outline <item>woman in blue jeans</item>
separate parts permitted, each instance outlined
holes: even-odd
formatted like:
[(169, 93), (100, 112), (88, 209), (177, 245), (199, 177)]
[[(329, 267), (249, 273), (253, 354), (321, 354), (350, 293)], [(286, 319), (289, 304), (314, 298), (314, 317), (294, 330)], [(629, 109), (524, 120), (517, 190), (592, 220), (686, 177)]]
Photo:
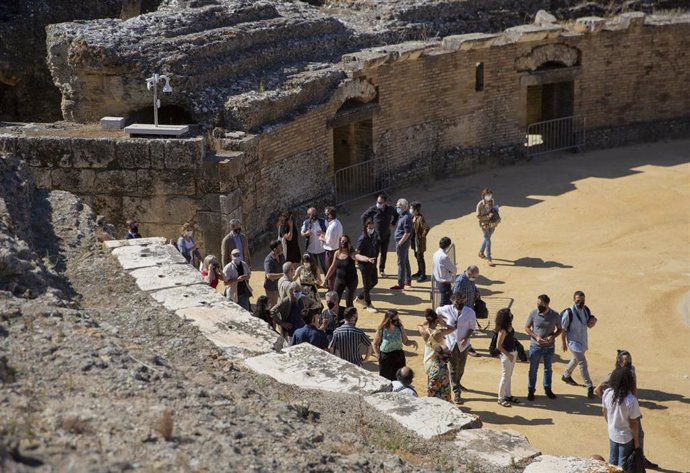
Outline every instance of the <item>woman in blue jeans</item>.
[(478, 218), (480, 227), (483, 233), (484, 238), (478, 256), (483, 259), (487, 259), (489, 266), (494, 266), (491, 254), (491, 238), (500, 220), (497, 207), (493, 198), (493, 192), (491, 188), (486, 188), (481, 191), (481, 199), (478, 203), (476, 209), (476, 217)]
[(631, 369), (623, 366), (614, 370), (610, 379), (610, 387), (604, 393), (602, 402), (603, 414), (608, 426), (610, 445), (609, 464), (616, 466), (623, 466), (625, 461), (635, 449), (640, 449), (639, 428), (639, 420), (641, 416), (639, 405), (636, 395), (635, 377)]

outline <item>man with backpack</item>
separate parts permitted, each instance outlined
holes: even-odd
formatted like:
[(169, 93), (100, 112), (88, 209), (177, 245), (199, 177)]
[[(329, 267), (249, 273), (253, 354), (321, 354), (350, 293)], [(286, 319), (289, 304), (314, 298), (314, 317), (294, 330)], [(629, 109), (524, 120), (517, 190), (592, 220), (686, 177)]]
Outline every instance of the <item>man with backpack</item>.
[(528, 379), (528, 400), (532, 402), (535, 398), (536, 381), (540, 363), (543, 357), (544, 365), (543, 384), (545, 393), (549, 399), (557, 399), (551, 388), (552, 378), (552, 362), (555, 352), (555, 343), (561, 332), (561, 318), (558, 313), (549, 307), (550, 299), (545, 293), (538, 296), (537, 307), (529, 315), (525, 325), (525, 331), (530, 337), (529, 359), (530, 365)]
[(325, 260), (325, 250), (323, 241), (318, 237), (322, 234), (326, 234), (327, 224), (325, 219), (318, 217), (317, 208), (311, 207), (307, 211), (308, 218), (304, 220), (301, 230), (302, 237), (305, 237), (305, 250), (310, 256), (316, 260), (320, 270), (325, 275), (327, 271)]
[(568, 347), (574, 356), (567, 366), (564, 374), (561, 379), (569, 385), (578, 386), (571, 376), (574, 370), (576, 365), (579, 365), (580, 372), (588, 391), (587, 398), (594, 399), (594, 387), (588, 371), (588, 367), (585, 353), (588, 348), (588, 329), (593, 328), (597, 322), (597, 318), (593, 315), (590, 310), (585, 304), (585, 293), (577, 290), (574, 294), (574, 304), (561, 313), (562, 339), (562, 343), (563, 351), (567, 353)]

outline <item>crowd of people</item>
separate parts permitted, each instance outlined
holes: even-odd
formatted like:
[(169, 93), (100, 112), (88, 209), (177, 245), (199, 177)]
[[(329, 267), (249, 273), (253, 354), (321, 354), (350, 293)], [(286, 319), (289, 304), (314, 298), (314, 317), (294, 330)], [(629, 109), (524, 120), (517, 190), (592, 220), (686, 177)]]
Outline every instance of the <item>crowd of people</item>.
[[(393, 382), (393, 391), (408, 395), (419, 395), (412, 385), (415, 373), (407, 366), (403, 347), (419, 348), (416, 341), (409, 338), (396, 309), (386, 310), (372, 340), (357, 324), (359, 315), (355, 302), (371, 313), (377, 313), (371, 293), (385, 275), (387, 254), (392, 240), (397, 258), (396, 284), (388, 289), (394, 293), (429, 280), (425, 259), (429, 226), (422, 213), (422, 204), (401, 198), (391, 207), (385, 194), (378, 194), (375, 204), (361, 214), (361, 226), (355, 239), (346, 234), (334, 207), (326, 207), (322, 218), (315, 207), (308, 208), (301, 226), (295, 223), (295, 212), (283, 211), (276, 222), (276, 239), (271, 242), (263, 263), (265, 295), (258, 296), (253, 313), (282, 335), (289, 345), (308, 343), (361, 367), (371, 356), (378, 360), (379, 374)], [(538, 369), (543, 361), (543, 389), (546, 397), (553, 400), (552, 369), (556, 345), (560, 337), (563, 352), (571, 351), (572, 357), (560, 379), (567, 384), (578, 385), (572, 376), (577, 366), (590, 399), (601, 395), (610, 438), (610, 464), (622, 466), (635, 450), (641, 452), (643, 435), (636, 393), (636, 382), (629, 352), (619, 354), (614, 371), (596, 389), (591, 379), (585, 354), (588, 349), (588, 331), (596, 325), (597, 319), (585, 303), (585, 293), (576, 290), (571, 306), (559, 313), (550, 308), (550, 297), (545, 294), (538, 295), (536, 306), (527, 317), (523, 332), (529, 337), (527, 401), (535, 401)], [(449, 254), (453, 242), (444, 236), (432, 257), (431, 277), (441, 299), (437, 307), (425, 309), (424, 322), (416, 327), (424, 346), (423, 363), (427, 378), (426, 395), (463, 405), (463, 377), (469, 356), (478, 356), (470, 342), (477, 325), (476, 304), (483, 302), (475, 281), (479, 274), (479, 266), (470, 264), (461, 274)], [(200, 268), (201, 274), (214, 289), (222, 281), (226, 297), (251, 312), (254, 293), (250, 286), (251, 260), (249, 245), (239, 220), (229, 221), (230, 231), (222, 240), (220, 262), (213, 254), (202, 258), (193, 238), (193, 227), (188, 223), (183, 226), (177, 246), (186, 261)], [(507, 408), (522, 402), (513, 395), (511, 379), (521, 345), (515, 334), (514, 319), (510, 307), (497, 310), (494, 321), (494, 337), (489, 352), (500, 359), (501, 373), (497, 391), (497, 404)], [(491, 239), (501, 219), (493, 190), (482, 189), (475, 213), (482, 236), (478, 257), (493, 266)], [(129, 221), (127, 238), (140, 238), (135, 221)], [(410, 263), (410, 249), (415, 259), (417, 270), (413, 275)]]

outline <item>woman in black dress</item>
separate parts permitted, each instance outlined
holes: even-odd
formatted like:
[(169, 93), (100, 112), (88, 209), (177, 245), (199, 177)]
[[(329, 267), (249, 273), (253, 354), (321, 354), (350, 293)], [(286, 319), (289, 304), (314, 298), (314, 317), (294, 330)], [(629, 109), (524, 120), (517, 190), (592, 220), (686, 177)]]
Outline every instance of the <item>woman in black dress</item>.
[(301, 259), (298, 237), (298, 231), (296, 230), (292, 212), (285, 210), (280, 216), (277, 225), (279, 238), (283, 244), (283, 248), (286, 261), (299, 264)]
[(345, 289), (347, 289), (346, 307), (352, 307), (358, 283), (358, 279), (357, 268), (355, 262), (374, 263), (376, 259), (357, 254), (353, 248), (350, 239), (347, 235), (343, 235), (339, 241), (339, 247), (336, 251), (331, 265), (325, 279), (327, 280), (335, 273), (334, 289), (341, 300)]

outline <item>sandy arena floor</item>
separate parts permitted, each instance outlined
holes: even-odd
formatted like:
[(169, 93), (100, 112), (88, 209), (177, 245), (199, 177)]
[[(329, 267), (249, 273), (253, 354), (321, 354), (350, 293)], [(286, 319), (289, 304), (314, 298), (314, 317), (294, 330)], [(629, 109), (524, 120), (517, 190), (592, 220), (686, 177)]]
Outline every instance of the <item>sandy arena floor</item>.
[[(630, 349), (637, 370), (640, 402), (643, 412), (647, 456), (664, 467), (657, 471), (682, 472), (690, 471), (690, 432), (690, 358), (689, 351), (690, 323), (690, 139), (580, 154), (565, 154), (443, 181), (427, 181), (424, 185), (395, 190), (394, 196), (422, 202), (424, 215), (431, 226), (426, 257), (429, 274), (432, 254), (442, 236), (449, 236), (455, 244), (459, 269), (477, 263), (481, 272), (478, 284), (494, 316), (496, 310), (512, 299), (515, 327), (520, 331), (540, 292), (550, 295), (552, 307), (559, 312), (571, 304), (572, 293), (579, 289), (587, 294), (587, 303), (600, 322), (590, 333), (589, 366), (595, 383), (610, 371), (618, 348)], [(524, 404), (507, 409), (496, 404), (496, 393), (500, 376), (499, 360), (486, 356), (490, 337), (476, 331), (472, 343), (482, 356), (469, 359), (462, 383), (472, 391), (464, 393), (465, 403), (462, 409), (480, 415), (486, 427), (520, 430), (538, 448), (547, 454), (608, 455), (607, 431), (598, 400), (588, 401), (584, 387), (572, 387), (559, 380), (570, 355), (561, 353), (559, 342), (554, 363), (554, 402), (547, 399), (539, 387), (535, 402), (526, 402), (528, 363), (518, 363), (513, 374), (513, 392)], [(380, 281), (373, 297), (377, 309), (398, 308), (409, 335), (422, 342), (415, 329), (429, 303), (430, 283), (416, 284), (409, 290), (393, 294), (387, 289), (395, 283), (396, 257), (390, 250), (387, 265), (388, 277)], [(481, 187), (492, 187), (503, 218), (492, 240), (495, 268), (490, 268), (477, 255), (482, 236), (473, 213)], [(373, 197), (347, 206), (339, 216), (348, 234), (355, 240), (360, 231), (359, 214), (374, 201)], [(408, 363), (417, 373), (415, 384), (420, 393), (425, 393), (426, 376), (422, 364), (423, 346), (418, 351), (406, 350)], [(360, 310), (359, 324), (372, 336), (382, 316)], [(267, 250), (263, 249), (254, 256), (253, 288), (262, 288), (263, 275), (261, 264)], [(365, 367), (377, 371), (377, 365), (371, 361)], [(572, 377), (581, 383), (578, 369)], [(527, 336), (522, 334), (523, 345), (528, 346)], [(413, 273), (418, 269), (411, 256)], [(542, 371), (537, 382), (541, 387)]]

